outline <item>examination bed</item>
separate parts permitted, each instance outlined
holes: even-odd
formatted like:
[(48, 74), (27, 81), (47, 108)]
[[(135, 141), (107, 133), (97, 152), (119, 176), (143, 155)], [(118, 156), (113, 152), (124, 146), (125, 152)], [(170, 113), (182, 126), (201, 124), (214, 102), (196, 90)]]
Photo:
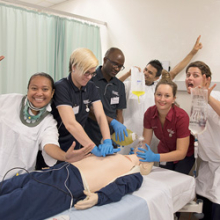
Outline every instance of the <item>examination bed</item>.
[(173, 214), (179, 210), (189, 202), (195, 198), (195, 180), (193, 177), (172, 171), (157, 167), (154, 167), (149, 175), (144, 176), (144, 180), (142, 185), (140, 189), (131, 194), (124, 196), (121, 201), (114, 203), (109, 204), (102, 206), (96, 206), (86, 210), (75, 210), (73, 207), (71, 210), (67, 210), (53, 217), (52, 219), (57, 219), (54, 217), (64, 216), (68, 216), (70, 220), (117, 220), (121, 219), (132, 220), (173, 220)]

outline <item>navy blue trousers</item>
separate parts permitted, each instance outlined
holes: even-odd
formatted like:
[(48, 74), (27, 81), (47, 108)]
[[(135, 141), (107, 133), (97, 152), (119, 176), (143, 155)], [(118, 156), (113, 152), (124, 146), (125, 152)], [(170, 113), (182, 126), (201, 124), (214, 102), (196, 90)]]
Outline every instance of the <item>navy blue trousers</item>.
[(185, 174), (189, 174), (189, 173), (191, 170), (193, 166), (195, 161), (194, 154), (193, 155), (189, 157), (185, 157), (183, 160), (179, 161), (177, 162), (179, 163), (167, 162), (166, 165), (160, 165), (162, 164), (158, 165), (162, 168), (163, 168), (179, 172)]
[[(66, 185), (70, 190), (74, 198), (73, 203), (74, 204), (79, 200), (85, 199), (85, 195), (83, 193), (83, 186), (81, 176), (77, 168), (67, 163), (60, 163), (47, 170), (40, 172), (35, 172), (28, 174), (23, 174), (4, 181), (0, 190), (0, 219), (9, 220), (15, 219), (18, 220), (41, 220), (50, 217), (70, 208), (71, 196), (64, 184), (65, 180), (66, 180), (68, 175), (72, 178), (68, 178)], [(61, 169), (59, 170), (53, 170), (55, 169)]]
[(220, 220), (220, 204), (217, 204), (212, 202), (206, 198), (202, 196), (198, 195), (197, 194), (197, 199), (202, 199), (203, 201), (203, 212), (204, 216), (203, 220)]

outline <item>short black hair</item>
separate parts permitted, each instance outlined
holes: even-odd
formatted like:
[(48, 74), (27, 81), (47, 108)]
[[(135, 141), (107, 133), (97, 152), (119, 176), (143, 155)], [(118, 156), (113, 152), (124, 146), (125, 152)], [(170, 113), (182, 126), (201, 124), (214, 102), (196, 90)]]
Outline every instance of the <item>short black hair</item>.
[(160, 77), (163, 69), (162, 65), (160, 61), (155, 59), (156, 60), (152, 60), (146, 65), (150, 65), (149, 64), (153, 66), (153, 67), (157, 69), (156, 77)]
[(36, 73), (31, 76), (28, 83), (28, 87), (26, 88), (29, 88), (30, 83), (33, 78), (37, 76), (41, 76), (45, 77), (49, 79), (51, 83), (52, 89), (55, 89), (54, 81), (52, 77), (48, 74), (43, 72), (38, 72), (40, 73)]

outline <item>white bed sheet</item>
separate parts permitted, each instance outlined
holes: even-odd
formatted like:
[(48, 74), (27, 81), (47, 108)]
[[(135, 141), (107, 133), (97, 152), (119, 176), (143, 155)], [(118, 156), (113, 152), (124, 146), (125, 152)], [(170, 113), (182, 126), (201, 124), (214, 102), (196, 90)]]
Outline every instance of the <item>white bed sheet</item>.
[(146, 200), (150, 213), (150, 220), (160, 220), (165, 219), (163, 220), (173, 219), (173, 214), (179, 210), (189, 202), (195, 198), (195, 179), (191, 176), (179, 173), (165, 169), (157, 167), (153, 167), (153, 168), (150, 174), (144, 177), (144, 181), (141, 188), (137, 191), (132, 194), (142, 198)]
[(81, 211), (76, 210), (72, 207), (72, 211), (65, 211), (59, 215), (66, 215), (70, 216), (70, 220), (80, 219), (81, 220), (104, 220), (119, 220), (127, 219), (126, 220), (132, 219), (139, 220), (173, 220), (173, 214), (179, 210), (189, 202), (195, 198), (195, 180), (193, 177), (172, 171), (157, 167), (153, 167), (153, 168), (150, 174), (144, 177), (143, 183), (140, 189), (129, 195), (124, 196), (121, 201), (98, 207), (94, 207), (90, 209)]

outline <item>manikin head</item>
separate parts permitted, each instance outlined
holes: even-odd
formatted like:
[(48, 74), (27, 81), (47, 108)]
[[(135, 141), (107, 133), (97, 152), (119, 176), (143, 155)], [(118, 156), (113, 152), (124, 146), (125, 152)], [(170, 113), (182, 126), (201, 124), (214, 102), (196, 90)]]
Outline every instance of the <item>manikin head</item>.
[(108, 82), (112, 77), (115, 77), (118, 73), (120, 71), (124, 69), (124, 65), (123, 67), (125, 60), (125, 58), (123, 53), (120, 49), (112, 47), (107, 51), (103, 60), (103, 65), (101, 70), (102, 70), (103, 75)]
[(189, 92), (190, 94), (190, 89), (199, 86), (209, 86), (211, 79), (212, 74), (210, 69), (208, 65), (201, 61), (196, 61), (189, 64), (186, 69), (186, 77), (185, 82), (188, 94)]
[(79, 89), (83, 86), (85, 86), (92, 77), (93, 76), (95, 75), (95, 71), (98, 64), (98, 61), (94, 54), (93, 55), (92, 51), (86, 48), (79, 48), (75, 50), (74, 50), (70, 57), (69, 66), (69, 71), (71, 74), (71, 78), (73, 82)]
[(134, 166), (138, 166), (139, 164), (140, 168), (140, 172), (142, 175), (146, 175), (150, 173), (153, 165), (155, 163), (151, 162), (140, 162), (139, 160), (140, 158), (136, 156), (138, 155), (134, 154), (132, 155), (124, 155), (130, 160), (131, 160), (134, 165)]

